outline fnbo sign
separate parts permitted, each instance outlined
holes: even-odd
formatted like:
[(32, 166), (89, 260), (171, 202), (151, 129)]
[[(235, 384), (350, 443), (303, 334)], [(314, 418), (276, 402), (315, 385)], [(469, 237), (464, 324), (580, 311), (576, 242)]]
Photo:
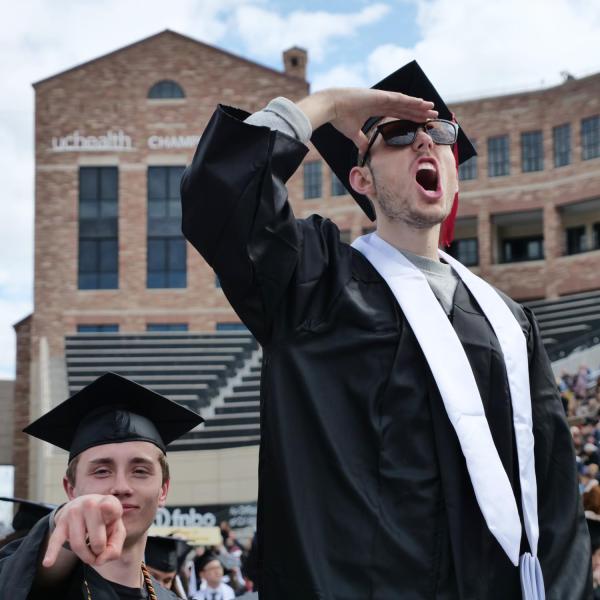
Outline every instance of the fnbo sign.
[(216, 527), (223, 521), (228, 521), (230, 526), (234, 529), (255, 528), (256, 524), (256, 514), (257, 510), (256, 503), (244, 503), (246, 504), (224, 505), (163, 507), (158, 509), (154, 524), (158, 527)]

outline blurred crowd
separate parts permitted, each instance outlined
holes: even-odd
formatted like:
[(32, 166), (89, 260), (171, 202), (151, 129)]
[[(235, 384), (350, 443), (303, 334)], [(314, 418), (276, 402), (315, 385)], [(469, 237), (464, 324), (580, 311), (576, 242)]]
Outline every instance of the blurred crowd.
[(244, 595), (255, 590), (254, 580), (256, 575), (255, 539), (241, 541), (237, 539), (236, 534), (230, 527), (228, 522), (224, 521), (220, 524), (222, 543), (216, 546), (199, 546), (190, 551), (178, 574), (186, 594), (185, 598), (196, 600), (227, 600)]
[(559, 390), (568, 419), (576, 455), (580, 489), (592, 542), (592, 562), (594, 582), (594, 598), (600, 599), (600, 448), (600, 369), (593, 370), (586, 366), (581, 366), (575, 374), (562, 373), (558, 381)]

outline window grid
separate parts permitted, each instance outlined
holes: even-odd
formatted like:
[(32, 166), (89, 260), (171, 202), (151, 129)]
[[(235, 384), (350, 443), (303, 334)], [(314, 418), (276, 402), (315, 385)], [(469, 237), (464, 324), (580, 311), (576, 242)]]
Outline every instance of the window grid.
[(340, 196), (344, 195), (348, 193), (346, 189), (341, 181), (335, 173), (331, 172), (331, 196)]
[(536, 260), (540, 260), (544, 258), (543, 241), (543, 236), (527, 236), (529, 237), (509, 238), (505, 238), (502, 242), (502, 252), (501, 261), (504, 263), (518, 262)]
[(571, 127), (569, 123), (567, 123), (553, 128), (553, 142), (554, 164), (555, 167), (567, 166), (571, 161)]
[(187, 284), (187, 270), (186, 266), (187, 254), (185, 239), (181, 233), (181, 204), (179, 194), (179, 186), (184, 167), (180, 166), (157, 166), (148, 168), (148, 225), (147, 248), (147, 288), (185, 288)]
[(188, 331), (188, 323), (146, 323), (146, 332), (183, 332)]
[(216, 331), (239, 331), (248, 332), (248, 328), (242, 323), (236, 322), (216, 322)]
[(77, 333), (117, 333), (119, 330), (119, 324), (77, 324)]
[(153, 99), (185, 98), (185, 95), (181, 86), (173, 80), (163, 80), (154, 84), (150, 89), (148, 93), (148, 98)]
[(593, 250), (600, 249), (600, 222), (599, 222), (592, 224), (592, 248)]
[(459, 180), (464, 181), (477, 179), (478, 173), (477, 156), (473, 156), (463, 163), (459, 165)]
[(506, 135), (488, 138), (488, 176), (492, 177), (509, 175), (510, 168), (509, 157), (509, 139), (507, 134)]
[(597, 115), (583, 119), (582, 118), (581, 125), (582, 160), (587, 160), (595, 158), (600, 156), (600, 115)]
[(304, 164), (303, 178), (304, 180), (304, 198), (307, 199), (318, 198), (322, 196), (322, 176), (321, 161), (312, 161)]
[(448, 253), (455, 258), (465, 266), (475, 266), (479, 264), (478, 249), (478, 238), (465, 238), (453, 241), (448, 249)]
[(566, 237), (566, 251), (568, 255), (580, 253), (587, 251), (587, 242), (586, 229), (584, 225), (579, 226), (569, 227), (565, 229)]
[(116, 167), (79, 167), (79, 225), (78, 248), (78, 289), (90, 290), (95, 289), (118, 289), (118, 171)]
[(521, 134), (522, 172), (531, 172), (543, 170), (543, 135), (541, 130), (536, 131), (526, 132)]

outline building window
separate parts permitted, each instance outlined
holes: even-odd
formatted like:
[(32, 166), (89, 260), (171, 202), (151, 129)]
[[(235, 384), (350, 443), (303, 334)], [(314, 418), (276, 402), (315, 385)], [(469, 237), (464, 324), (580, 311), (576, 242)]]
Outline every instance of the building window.
[(184, 98), (185, 96), (183, 89), (179, 84), (171, 80), (163, 80), (154, 84), (150, 89), (148, 93), (148, 98), (153, 99), (161, 99)]
[(339, 196), (344, 195), (348, 193), (346, 189), (339, 178), (338, 178), (336, 174), (332, 172), (331, 175), (331, 196)]
[(592, 248), (593, 250), (600, 249), (600, 223), (594, 223), (592, 226)]
[(146, 332), (184, 332), (188, 331), (188, 324), (184, 323), (147, 323), (146, 328)]
[(216, 324), (216, 331), (239, 331), (248, 332), (248, 328), (242, 323), (238, 322), (221, 322)]
[(116, 289), (118, 285), (118, 171), (116, 167), (81, 167), (79, 171), (79, 238), (78, 261), (78, 289)]
[(501, 262), (506, 263), (527, 261), (534, 260), (540, 260), (544, 258), (543, 247), (543, 236), (529, 236), (531, 237), (506, 238), (502, 240), (502, 253)]
[(454, 240), (448, 248), (448, 253), (455, 258), (465, 266), (475, 266), (479, 264), (478, 251), (478, 238), (467, 238), (465, 239)]
[(490, 138), (488, 140), (488, 177), (504, 176), (509, 174), (510, 167), (509, 160), (509, 139), (507, 135)]
[(179, 184), (184, 167), (177, 166), (148, 167), (148, 191), (147, 288), (185, 288), (187, 284), (186, 261), (186, 243), (181, 232), (181, 205), (179, 193)]
[(571, 125), (568, 123), (553, 128), (553, 142), (554, 164), (555, 167), (560, 167), (570, 164), (571, 160)]
[(582, 159), (585, 160), (592, 159), (600, 156), (600, 114), (589, 118), (582, 119), (581, 124)]
[(568, 255), (584, 252), (587, 250), (586, 229), (584, 225), (566, 228), (566, 250)]
[(304, 164), (304, 198), (307, 199), (318, 198), (322, 196), (322, 176), (321, 161), (314, 161), (312, 162), (308, 162)]
[(77, 333), (117, 333), (119, 330), (119, 324), (78, 324), (77, 327)]
[[(458, 173), (459, 179), (463, 181), (476, 179), (478, 175), (477, 155), (475, 155), (459, 165)], [(475, 143), (472, 139), (471, 141), (476, 150), (476, 141)]]
[(522, 172), (530, 172), (543, 170), (543, 136), (542, 131), (538, 130), (539, 131), (526, 132), (521, 134)]

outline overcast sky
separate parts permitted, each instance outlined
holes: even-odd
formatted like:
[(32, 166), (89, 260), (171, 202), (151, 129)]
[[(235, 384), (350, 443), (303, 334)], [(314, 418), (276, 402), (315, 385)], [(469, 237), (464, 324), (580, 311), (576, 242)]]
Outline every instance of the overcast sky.
[(444, 96), (454, 100), (560, 84), (562, 71), (580, 76), (600, 71), (600, 4), (599, 0), (421, 0), (385, 0), (378, 2), (358, 0), (307, 0), (300, 2), (281, 0), (147, 0), (142, 4), (133, 0), (22, 0), (3, 5), (0, 49), (0, 166), (4, 192), (0, 197), (0, 378), (14, 378), (15, 343), (12, 325), (32, 311), (33, 229), (33, 93), (31, 83), (168, 28), (275, 68), (281, 69), (281, 52), (294, 44), (306, 48), (309, 54), (308, 77), (314, 90), (329, 86), (370, 85), (415, 57)]

